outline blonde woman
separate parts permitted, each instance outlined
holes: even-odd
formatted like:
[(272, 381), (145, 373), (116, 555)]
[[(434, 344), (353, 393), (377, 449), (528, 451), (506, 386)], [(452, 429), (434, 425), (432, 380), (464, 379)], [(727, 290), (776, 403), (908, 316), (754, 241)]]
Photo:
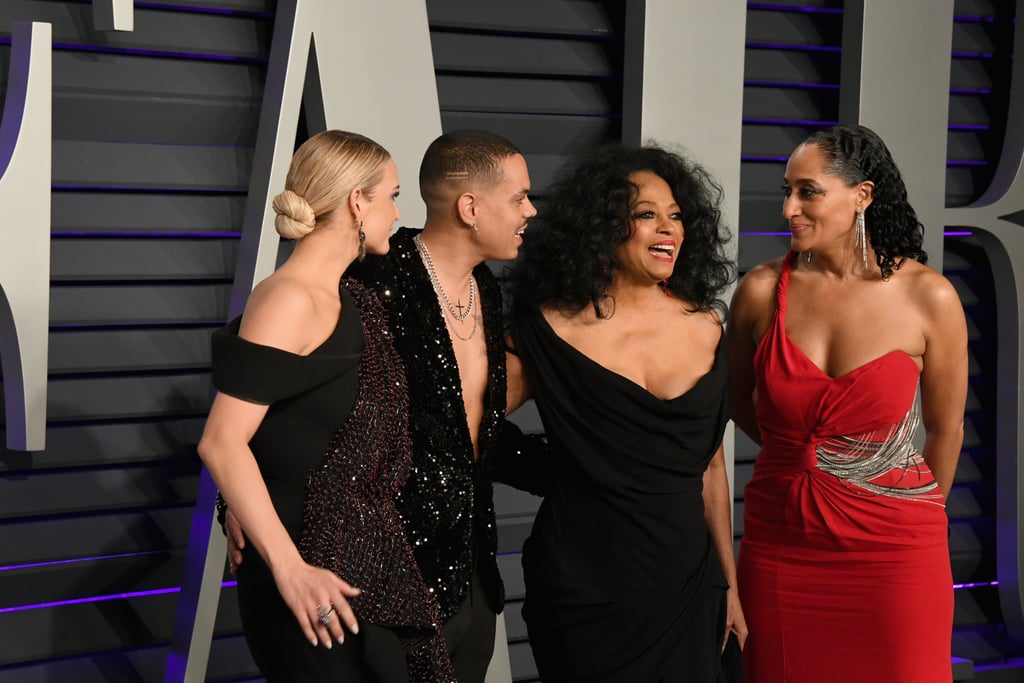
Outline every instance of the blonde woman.
[(401, 365), (392, 347), (381, 306), (373, 294), (342, 275), (351, 263), (366, 253), (386, 254), (391, 227), (399, 217), (397, 168), (385, 149), (363, 136), (334, 130), (316, 134), (296, 151), (283, 192), (273, 199), (278, 233), (297, 242), (289, 260), (253, 290), (243, 315), (213, 335), (213, 376), (218, 389), (198, 451), (247, 535), (244, 562), (238, 571), (240, 609), (246, 638), (255, 661), (268, 681), (359, 681), (452, 680), (450, 665), (440, 632), (437, 605), (423, 581), (405, 537), (393, 499), (409, 472), (407, 389)]

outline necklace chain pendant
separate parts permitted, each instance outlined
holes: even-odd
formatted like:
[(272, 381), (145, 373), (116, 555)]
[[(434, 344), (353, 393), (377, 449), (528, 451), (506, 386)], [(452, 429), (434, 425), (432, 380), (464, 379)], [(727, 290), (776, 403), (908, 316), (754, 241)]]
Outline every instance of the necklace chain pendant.
[(414, 243), (427, 271), (428, 276), (437, 296), (443, 303), (451, 317), (460, 322), (464, 322), (472, 313), (476, 299), (476, 287), (475, 278), (470, 273), (469, 282), (469, 303), (465, 306), (461, 306), (461, 298), (458, 306), (454, 306), (441, 284), (428, 249), (419, 234), (413, 237)]
[(463, 336), (449, 319), (461, 323), (466, 321), (472, 314), (476, 299), (476, 286), (475, 279), (471, 273), (469, 281), (470, 289), (468, 305), (463, 306), (460, 299), (458, 306), (453, 305), (441, 284), (428, 250), (421, 237), (418, 233), (412, 238), (427, 272), (428, 277), (438, 299), (442, 318), (446, 321), (453, 334), (462, 341), (468, 341), (475, 336), (478, 325), (478, 316), (472, 316), (473, 327), (467, 336)]

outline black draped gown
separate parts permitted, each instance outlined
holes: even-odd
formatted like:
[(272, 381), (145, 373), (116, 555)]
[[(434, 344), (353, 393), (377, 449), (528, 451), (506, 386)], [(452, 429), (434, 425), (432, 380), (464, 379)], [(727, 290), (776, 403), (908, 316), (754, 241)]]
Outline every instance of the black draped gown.
[(660, 399), (630, 380), (599, 365), (557, 336), (539, 312), (514, 321), (512, 339), (529, 379), (551, 448), (551, 485), (523, 549), (526, 596), (523, 612), (539, 673), (544, 681), (680, 681), (710, 683), (719, 680), (721, 639), (724, 632), (726, 582), (703, 514), (702, 475), (721, 441), (727, 419), (727, 367), (724, 341), (719, 344), (712, 369), (689, 392), (670, 400)]

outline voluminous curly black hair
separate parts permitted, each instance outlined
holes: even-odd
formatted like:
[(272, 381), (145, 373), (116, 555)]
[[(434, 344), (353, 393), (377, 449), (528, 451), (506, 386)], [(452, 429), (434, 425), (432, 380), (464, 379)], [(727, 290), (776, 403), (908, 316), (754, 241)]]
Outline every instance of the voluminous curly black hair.
[(888, 279), (907, 257), (926, 264), (927, 255), (923, 248), (923, 227), (908, 200), (906, 186), (889, 150), (879, 136), (869, 128), (859, 125), (838, 125), (812, 134), (801, 145), (817, 145), (826, 159), (826, 173), (840, 177), (851, 187), (867, 180), (873, 183), (873, 201), (865, 212), (865, 227), (884, 280)]
[(629, 180), (632, 173), (650, 171), (665, 180), (681, 210), (685, 236), (667, 288), (698, 310), (718, 309), (724, 316), (725, 307), (720, 297), (724, 288), (735, 279), (735, 265), (725, 257), (724, 246), (730, 235), (721, 222), (720, 203), (724, 192), (703, 168), (679, 155), (655, 146), (636, 147), (617, 144), (602, 146), (562, 168), (555, 182), (542, 225), (527, 232), (517, 261), (507, 278), (514, 314), (541, 307), (554, 307), (572, 316), (591, 304), (598, 317), (610, 317), (615, 307), (607, 292), (621, 266), (617, 253), (618, 247), (628, 240), (632, 231), (630, 219), (639, 188)]

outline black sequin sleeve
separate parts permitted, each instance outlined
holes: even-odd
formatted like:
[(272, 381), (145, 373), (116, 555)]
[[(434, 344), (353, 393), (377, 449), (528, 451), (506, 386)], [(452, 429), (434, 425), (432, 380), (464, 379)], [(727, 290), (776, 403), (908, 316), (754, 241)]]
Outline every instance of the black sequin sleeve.
[(545, 437), (539, 434), (524, 434), (518, 426), (509, 420), (505, 420), (500, 432), (497, 447), (491, 460), (493, 480), (539, 496), (547, 495), (549, 488), (550, 469), (548, 465), (549, 447)]

